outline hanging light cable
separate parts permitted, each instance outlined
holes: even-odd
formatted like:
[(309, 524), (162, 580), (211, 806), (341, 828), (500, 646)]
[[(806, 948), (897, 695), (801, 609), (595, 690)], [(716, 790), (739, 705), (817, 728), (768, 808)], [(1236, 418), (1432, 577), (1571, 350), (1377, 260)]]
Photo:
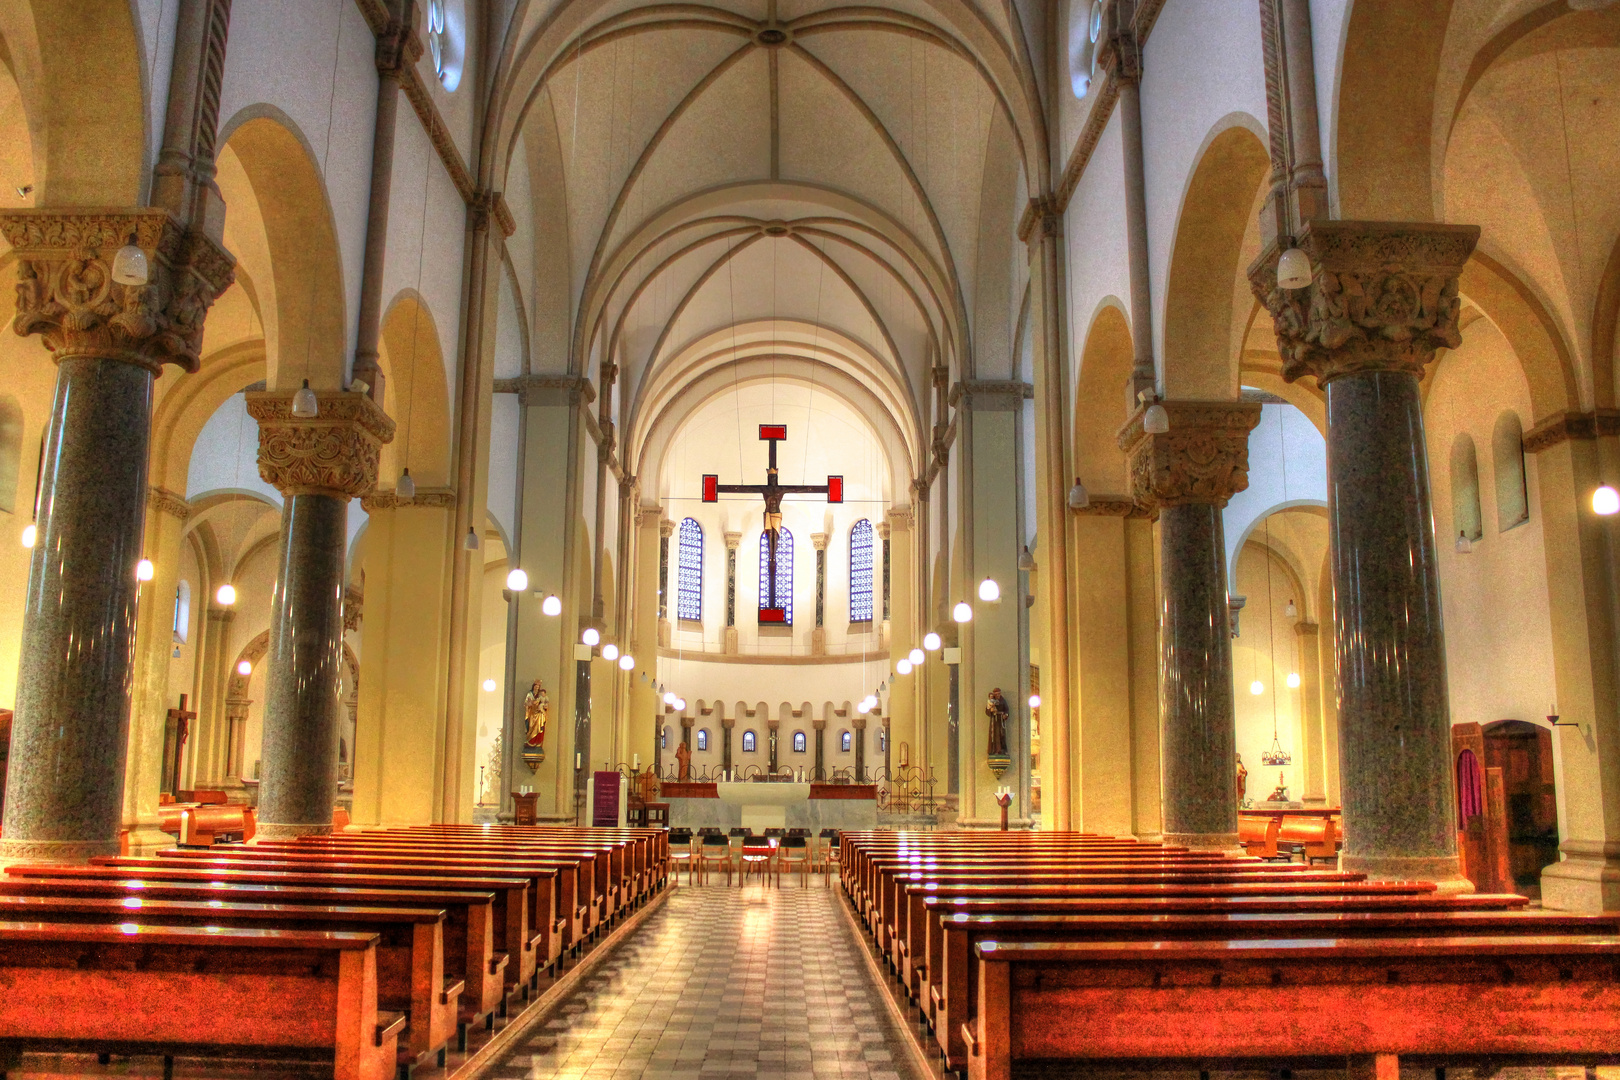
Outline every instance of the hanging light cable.
[[(1273, 688), (1276, 683), (1275, 640), (1272, 576), (1273, 551), (1270, 533), (1270, 515), (1266, 521), (1266, 548), (1265, 555), (1267, 595), (1268, 643)], [(1291, 762), (1291, 755), (1281, 747), (1278, 724), (1278, 700), (1274, 688), (1271, 698), (1273, 718), (1273, 744), (1261, 756), (1262, 763), (1268, 766), (1288, 766)]]

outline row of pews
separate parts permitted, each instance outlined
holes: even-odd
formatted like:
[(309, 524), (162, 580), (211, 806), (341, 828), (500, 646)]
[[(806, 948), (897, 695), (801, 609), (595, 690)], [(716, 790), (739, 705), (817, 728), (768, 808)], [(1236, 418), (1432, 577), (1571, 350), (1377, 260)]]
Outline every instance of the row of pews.
[(965, 1070), (972, 1080), (1007, 1080), (1022, 1069), (1175, 1060), (1208, 1068), (1258, 1065), (1285, 1069), (1334, 1059), (1361, 1074), (1395, 1080), (1401, 1055), (1417, 1055), (1439, 1066), (1508, 1057), (1590, 1065), (1620, 1061), (1620, 914), (1578, 915), (1531, 911), (1517, 895), (1439, 894), (1431, 883), (1366, 881), (1362, 875), (1124, 839), (1070, 833), (843, 833), (839, 871), (847, 897), (894, 976), (891, 992), (915, 1008), (949, 1070)]
[(362, 832), (198, 850), (175, 849), (150, 858), (104, 857), (84, 866), (11, 865), (0, 878), (0, 1079), (28, 1051), (164, 1056), (167, 1071), (174, 1056), (330, 1061), (336, 1080), (406, 1079), (417, 1066), (445, 1066), (447, 1054), (486, 1037), (513, 1001), (526, 1002), (565, 962), (665, 887), (669, 846), (662, 830), (444, 825)]

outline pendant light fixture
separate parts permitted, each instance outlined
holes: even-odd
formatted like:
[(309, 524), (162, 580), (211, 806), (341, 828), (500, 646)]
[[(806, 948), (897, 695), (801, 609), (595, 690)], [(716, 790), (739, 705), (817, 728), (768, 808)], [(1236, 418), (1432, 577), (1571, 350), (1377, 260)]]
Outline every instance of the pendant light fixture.
[(506, 580), (506, 588), (514, 593), (521, 593), (527, 590), (529, 582), (527, 573), (522, 568), (514, 568), (509, 573)]
[(581, 640), (583, 644), (589, 647), (594, 647), (601, 641), (599, 632), (593, 627), (587, 627), (583, 632), (581, 636)]
[(617, 646), (611, 642), (602, 645), (601, 650), (601, 655), (603, 659), (611, 662), (617, 660), (619, 656), (619, 651)]
[(238, 662), (236, 669), (238, 675), (245, 677), (251, 675), (253, 670), (253, 665), (248, 659), (243, 659)]
[(925, 661), (925, 655), (922, 649), (914, 648), (909, 653), (907, 658), (914, 667), (920, 667)]
[(37, 539), (37, 525), (31, 522), (22, 529), (20, 537), (20, 542), (25, 549), (30, 549), (34, 547)]
[(302, 386), (293, 396), (291, 407), (291, 412), (294, 417), (305, 419), (317, 417), (318, 413), (318, 402), (314, 391), (310, 389), (308, 378), (302, 380)]
[(561, 614), (562, 606), (560, 599), (555, 594), (546, 596), (542, 603), (541, 608), (543, 615), (550, 617), (555, 617)]
[(227, 582), (221, 585), (216, 593), (216, 601), (223, 607), (232, 607), (237, 601), (237, 591), (233, 585)]
[(978, 587), (978, 596), (981, 601), (988, 604), (995, 604), (1000, 602), (1000, 588), (998, 583), (992, 578), (987, 577), (981, 581)]
[(1029, 548), (1026, 544), (1022, 549), (1018, 562), (1018, 570), (1021, 572), (1032, 572), (1036, 570), (1036, 564)]
[(955, 622), (959, 624), (964, 624), (971, 621), (973, 615), (973, 611), (971, 607), (966, 601), (957, 603), (953, 609), (952, 617)]
[(464, 538), (463, 543), (464, 549), (471, 551), (479, 550), (480, 542), (474, 527), (470, 526)]
[(939, 650), (942, 645), (942, 640), (938, 634), (934, 632), (928, 632), (923, 639), (923, 648), (930, 652)]
[(1295, 290), (1308, 287), (1314, 278), (1309, 256), (1300, 248), (1291, 246), (1280, 256), (1277, 267), (1277, 283), (1280, 288)]
[(911, 674), (912, 670), (912, 662), (907, 658), (902, 658), (896, 664), (896, 671), (898, 675), (905, 676)]
[(401, 499), (414, 499), (416, 492), (415, 482), (411, 477), (407, 466), (402, 471), (401, 475), (395, 486), (396, 496)]
[(1163, 434), (1169, 432), (1170, 424), (1168, 414), (1154, 390), (1142, 390), (1138, 399), (1148, 404), (1143, 419), (1144, 431), (1149, 434)]
[(153, 562), (149, 559), (143, 558), (136, 563), (135, 574), (136, 579), (141, 582), (148, 582), (152, 580), (155, 575), (155, 568)]
[[(1273, 550), (1270, 534), (1270, 516), (1266, 520), (1266, 564), (1268, 649), (1270, 653), (1271, 671), (1273, 684), (1276, 678), (1275, 637), (1274, 638), (1272, 575)], [(1273, 743), (1261, 756), (1262, 764), (1275, 767), (1286, 766), (1291, 763), (1291, 755), (1280, 745), (1277, 695), (1273, 693), (1271, 702), (1273, 715)]]
[(1067, 505), (1072, 510), (1086, 509), (1090, 503), (1089, 493), (1080, 478), (1076, 477), (1074, 484), (1068, 492)]
[(1620, 513), (1620, 492), (1610, 485), (1604, 484), (1595, 490), (1592, 497), (1592, 507), (1595, 514), (1602, 516), (1610, 516)]
[(136, 233), (132, 230), (125, 244), (115, 253), (111, 268), (113, 282), (128, 286), (145, 286), (149, 280), (149, 265), (146, 255), (136, 243)]
[(1472, 543), (1465, 531), (1460, 531), (1455, 545), (1455, 549), (1458, 554), (1470, 554), (1472, 550)]
[(635, 659), (630, 653), (621, 654), (618, 661), (620, 669), (628, 672), (634, 669), (635, 665)]
[(1293, 598), (1289, 598), (1285, 611), (1286, 616), (1291, 619), (1296, 619), (1298, 616), (1298, 608)]

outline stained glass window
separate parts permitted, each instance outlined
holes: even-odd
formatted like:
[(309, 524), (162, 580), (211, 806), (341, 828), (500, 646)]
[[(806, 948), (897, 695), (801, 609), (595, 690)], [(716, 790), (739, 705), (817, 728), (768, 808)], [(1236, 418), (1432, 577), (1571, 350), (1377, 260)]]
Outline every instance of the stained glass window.
[(679, 554), (677, 586), (677, 617), (682, 620), (702, 620), (702, 606), (703, 531), (696, 519), (687, 516), (681, 523), (679, 533)]
[(700, 752), (708, 750), (709, 732), (705, 729), (699, 729), (697, 732), (697, 748)]
[[(792, 596), (793, 588), (793, 538), (790, 531), (783, 527), (779, 533), (777, 544), (776, 603), (783, 611), (782, 625), (791, 625), (793, 618)], [(759, 607), (762, 612), (770, 607), (769, 588), (769, 535), (763, 532), (760, 537), (759, 556)]]
[(750, 753), (755, 752), (757, 747), (756, 733), (751, 730), (745, 730), (742, 740), (742, 748), (743, 752)]
[(850, 536), (850, 622), (871, 622), (873, 618), (873, 530), (870, 520), (862, 519), (853, 526)]
[(852, 734), (847, 730), (841, 733), (841, 751), (845, 753), (850, 752), (852, 745)]
[(793, 750), (797, 753), (802, 753), (806, 752), (806, 736), (804, 732), (800, 731), (793, 734)]

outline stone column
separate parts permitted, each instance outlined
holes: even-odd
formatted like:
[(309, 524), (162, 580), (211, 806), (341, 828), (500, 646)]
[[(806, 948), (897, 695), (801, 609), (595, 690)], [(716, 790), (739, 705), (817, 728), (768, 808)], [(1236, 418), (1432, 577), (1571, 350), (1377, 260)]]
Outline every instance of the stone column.
[(814, 734), (814, 763), (811, 779), (817, 781), (825, 781), (827, 778), (825, 770), (825, 755), (824, 744), (826, 723), (824, 719), (813, 720)]
[[(855, 783), (866, 783), (866, 743), (867, 715), (857, 715), (852, 722), (853, 731)], [(885, 772), (889, 776), (892, 781), (892, 773)]]
[(1211, 401), (1165, 401), (1170, 431), (1151, 435), (1144, 430), (1145, 409), (1140, 407), (1120, 432), (1119, 444), (1127, 454), (1133, 497), (1159, 512), (1161, 593), (1160, 690), (1163, 831), (1165, 843), (1230, 849), (1238, 844), (1235, 760), (1235, 725), (1222, 510), (1232, 495), (1247, 488), (1247, 441), (1262, 412), (1259, 403)]
[(825, 601), (828, 533), (817, 532), (810, 535), (815, 555), (815, 620), (811, 638), (811, 655), (816, 656), (826, 656)]
[(728, 775), (733, 763), (733, 732), (735, 725), (735, 717), (722, 717), (721, 722), (722, 754), (722, 768)]
[(674, 521), (663, 519), (658, 522), (659, 533), (658, 608), (657, 631), (657, 647), (668, 647), (672, 640), (672, 624), (668, 614), (670, 595), (669, 566), (669, 549), (674, 530)]
[(229, 744), (229, 725), (227, 721), (227, 690), (235, 676), (233, 669), (235, 658), (228, 652), (230, 627), (235, 615), (234, 609), (215, 606), (200, 589), (193, 601), (205, 603), (205, 618), (199, 621), (203, 631), (199, 655), (202, 689), (196, 726), (195, 781), (199, 787), (227, 787), (227, 759)]
[[(233, 280), (233, 259), (199, 231), (185, 229), (165, 210), (58, 212), (40, 209), (0, 213), (0, 225), (17, 259), (16, 333), (41, 335), (58, 369), (56, 393), (45, 439), (37, 541), (31, 555), (0, 862), (77, 861), (117, 851), (123, 798), (138, 588), (134, 570), (143, 553), (153, 380), (165, 363), (196, 372), (206, 309)], [(128, 286), (112, 282), (111, 260), (133, 233), (149, 264), (148, 283)]]
[(263, 391), (246, 395), (248, 412), (260, 425), (259, 469), (261, 477), (284, 495), (277, 581), (273, 597), (262, 752), (259, 837), (276, 838), (330, 834), (336, 786), (337, 743), (343, 708), (340, 696), (347, 502), (375, 487), (381, 445), (392, 439), (394, 424), (367, 395), (340, 391), (319, 393), (317, 417), (300, 419), (291, 415), (291, 392)]
[(1326, 772), (1325, 745), (1321, 705), (1319, 642), (1319, 624), (1301, 619), (1294, 627), (1298, 648), (1299, 693), (1303, 749), (1303, 775), (1302, 802), (1311, 805), (1326, 805)]
[(1330, 512), (1345, 843), (1340, 864), (1378, 879), (1414, 879), (1461, 883), (1457, 860), (1443, 629), (1419, 379), (1439, 348), (1460, 345), (1458, 278), (1480, 235), (1477, 226), (1316, 220), (1309, 223), (1295, 242), (1311, 259), (1314, 281), (1304, 289), (1284, 290), (1276, 286), (1277, 243), (1270, 244), (1249, 270), (1252, 288), (1273, 315), (1286, 380), (1312, 375), (1327, 391)]

